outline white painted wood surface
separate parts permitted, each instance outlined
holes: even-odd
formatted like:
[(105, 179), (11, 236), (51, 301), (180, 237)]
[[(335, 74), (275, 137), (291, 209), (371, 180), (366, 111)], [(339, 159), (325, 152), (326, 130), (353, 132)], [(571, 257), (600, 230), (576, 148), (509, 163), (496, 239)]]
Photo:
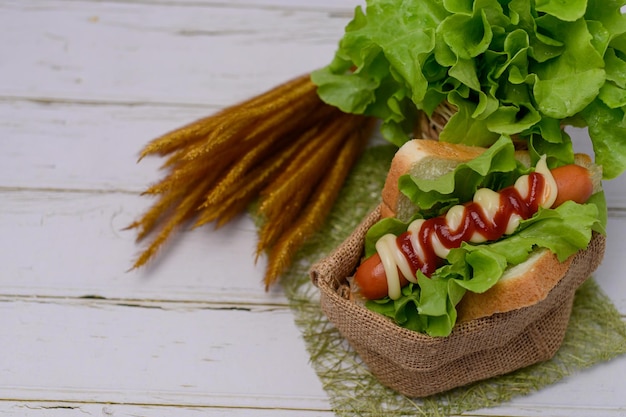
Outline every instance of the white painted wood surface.
[[(309, 364), (305, 347), (280, 288), (265, 294), (260, 283), (264, 264), (252, 262), (256, 231), (247, 217), (220, 230), (200, 229), (180, 237), (151, 268), (126, 272), (137, 249), (132, 232), (121, 230), (150, 204), (137, 193), (160, 176), (157, 159), (134, 163), (138, 151), (150, 138), (327, 63), (358, 0), (243, 0), (231, 1), (193, 0), (0, 0), (0, 261), (0, 414), (12, 416), (193, 416), (332, 416), (325, 391)], [(626, 416), (626, 357), (581, 373), (536, 394), (477, 414), (520, 416)], [(605, 261), (595, 277), (622, 313), (626, 315), (625, 245), (626, 225), (626, 178), (606, 184), (610, 207), (609, 245)], [(584, 143), (584, 131), (573, 132)]]

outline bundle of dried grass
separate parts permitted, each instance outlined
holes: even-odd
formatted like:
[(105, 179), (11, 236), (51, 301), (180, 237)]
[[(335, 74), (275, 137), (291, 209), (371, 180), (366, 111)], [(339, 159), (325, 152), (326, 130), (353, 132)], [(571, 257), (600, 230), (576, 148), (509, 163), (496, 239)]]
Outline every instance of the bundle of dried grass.
[(281, 85), (265, 93), (157, 138), (148, 144), (141, 153), (140, 160), (147, 156), (156, 155), (167, 158), (163, 168), (168, 171), (164, 178), (147, 189), (143, 194), (159, 196), (157, 202), (138, 220), (128, 227), (138, 229), (137, 240), (141, 241), (155, 231), (156, 236), (135, 262), (134, 268), (147, 264), (175, 229), (190, 221), (196, 227), (209, 223), (222, 226), (247, 209), (254, 200), (259, 200), (259, 213), (263, 221), (257, 248), (258, 254), (268, 252), (268, 266), (264, 280), (266, 288), (272, 285), (289, 265), (297, 249), (321, 225), (331, 208), (349, 171), (364, 147), (373, 127), (373, 120), (344, 113), (320, 100), (308, 74)]

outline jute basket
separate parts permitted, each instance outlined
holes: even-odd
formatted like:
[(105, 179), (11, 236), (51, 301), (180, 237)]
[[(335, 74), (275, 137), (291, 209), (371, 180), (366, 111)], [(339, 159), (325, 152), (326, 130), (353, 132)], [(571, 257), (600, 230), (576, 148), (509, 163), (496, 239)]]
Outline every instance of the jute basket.
[(604, 254), (605, 237), (595, 234), (587, 250), (574, 255), (569, 271), (550, 292), (546, 299), (532, 306), (459, 324), (448, 337), (432, 337), (402, 328), (386, 318), (349, 299), (350, 290), (347, 278), (353, 274), (362, 257), (365, 233), (381, 217), (379, 208), (369, 215), (347, 239), (328, 256), (312, 267), (311, 278), (320, 291), (322, 310), (355, 350), (381, 383), (409, 397), (423, 397), (442, 392), (477, 381), (504, 374), (552, 358), (561, 345), (568, 323), (576, 290), (599, 265)]

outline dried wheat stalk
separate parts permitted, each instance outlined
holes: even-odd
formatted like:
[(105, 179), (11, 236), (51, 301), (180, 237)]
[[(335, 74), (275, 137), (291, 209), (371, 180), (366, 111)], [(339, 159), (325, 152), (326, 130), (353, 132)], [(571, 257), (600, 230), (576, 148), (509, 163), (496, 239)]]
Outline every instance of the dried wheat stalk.
[(259, 213), (263, 221), (257, 246), (258, 254), (268, 252), (268, 264), (264, 286), (269, 287), (290, 264), (295, 252), (305, 240), (325, 219), (346, 177), (371, 133), (373, 122), (365, 117), (346, 114), (320, 100), (308, 74), (280, 85), (267, 92), (159, 137), (147, 144), (140, 154), (140, 160), (148, 156), (167, 157), (162, 168), (168, 171), (164, 177), (143, 192), (158, 199), (140, 218), (128, 227), (138, 230), (137, 239), (141, 242), (154, 232), (155, 236), (134, 263), (135, 269), (147, 263), (175, 230), (190, 221), (196, 227), (213, 222), (218, 228), (245, 211), (253, 201), (259, 200)]

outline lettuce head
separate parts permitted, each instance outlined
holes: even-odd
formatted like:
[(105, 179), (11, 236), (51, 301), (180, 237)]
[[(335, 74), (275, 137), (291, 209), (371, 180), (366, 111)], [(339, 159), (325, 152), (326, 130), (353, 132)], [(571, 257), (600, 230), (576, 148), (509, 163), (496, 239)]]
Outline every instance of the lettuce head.
[(528, 148), (537, 155), (546, 153), (554, 162), (569, 163), (574, 159), (571, 139), (561, 127), (568, 125), (588, 128), (598, 165), (602, 165), (605, 180), (619, 176), (626, 168), (626, 19), (621, 10), (625, 0), (428, 0), (368, 0), (365, 9), (357, 7), (352, 21), (348, 24), (332, 62), (311, 75), (322, 99), (346, 112), (373, 116), (382, 120), (381, 130), (384, 137), (398, 146), (410, 138), (420, 111), (430, 116), (445, 101), (456, 109), (440, 135), (440, 140), (469, 145), (490, 146), (502, 135), (514, 136), (528, 142)]

